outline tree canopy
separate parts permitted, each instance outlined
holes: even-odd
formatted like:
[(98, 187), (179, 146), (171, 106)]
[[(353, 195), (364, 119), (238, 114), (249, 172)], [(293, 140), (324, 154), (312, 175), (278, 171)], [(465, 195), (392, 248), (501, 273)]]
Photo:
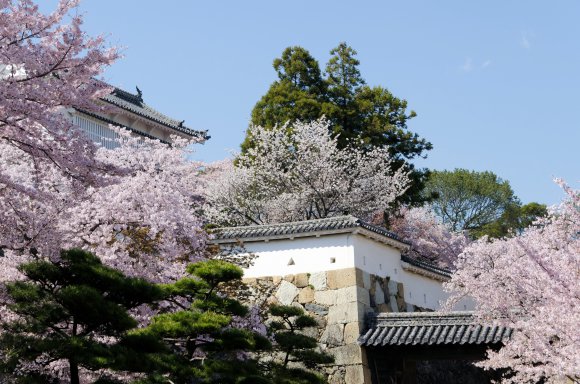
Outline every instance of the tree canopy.
[(407, 174), (403, 169), (393, 170), (388, 149), (379, 146), (367, 152), (353, 147), (340, 148), (335, 137), (330, 134), (328, 121), (322, 119), (308, 123), (297, 123), (266, 129), (254, 126), (250, 131), (254, 145), (238, 157), (236, 167), (231, 163), (223, 163), (221, 169), (208, 173), (211, 178), (206, 194), (207, 210), (213, 222), (223, 225), (249, 225), (313, 219), (350, 214), (366, 219), (376, 212), (387, 210), (409, 185)]
[[(396, 170), (404, 166), (411, 170), (410, 177), (413, 182), (407, 192), (397, 199), (401, 201), (418, 202), (423, 198), (419, 195), (427, 170), (415, 170), (409, 159), (426, 156), (426, 152), (432, 149), (432, 144), (409, 130), (406, 122), (417, 115), (414, 111), (407, 111), (407, 101), (396, 97), (384, 87), (367, 85), (360, 72), (355, 50), (343, 42), (330, 51), (331, 57), (322, 76), (318, 62), (303, 47), (289, 47), (284, 50), (281, 57), (274, 60), (274, 67), (278, 75), (278, 80), (273, 83), (267, 92), (256, 104), (252, 112), (251, 123), (268, 129), (296, 121), (309, 122), (324, 116), (328, 119), (332, 133), (338, 136), (338, 147), (354, 146), (366, 150), (387, 145)], [(249, 133), (242, 145), (243, 154), (254, 145)]]
[[(126, 277), (120, 272), (105, 266), (92, 254), (79, 250), (62, 251), (59, 259), (55, 261), (33, 261), (19, 265), (19, 270), (27, 279), (23, 281), (14, 281), (6, 284), (9, 307), (17, 316), (12, 322), (4, 318), (0, 335), (1, 369), (18, 382), (44, 382), (68, 376), (72, 384), (79, 383), (81, 376), (99, 378), (108, 369), (116, 371), (147, 372), (153, 363), (147, 351), (125, 342), (123, 337), (139, 323), (128, 312), (142, 304), (154, 302), (161, 299), (163, 294), (159, 287), (143, 279)], [(69, 367), (59, 367), (58, 361), (65, 361)]]
[(473, 237), (477, 238), (485, 235), (498, 238), (520, 231), (532, 224), (535, 219), (546, 214), (546, 206), (536, 203), (530, 203), (523, 206), (513, 191), (508, 181), (502, 179), (492, 172), (488, 171), (479, 172), (462, 169), (456, 169), (452, 171), (432, 171), (423, 193), (432, 196), (431, 207), (435, 215), (454, 232), (466, 231)]

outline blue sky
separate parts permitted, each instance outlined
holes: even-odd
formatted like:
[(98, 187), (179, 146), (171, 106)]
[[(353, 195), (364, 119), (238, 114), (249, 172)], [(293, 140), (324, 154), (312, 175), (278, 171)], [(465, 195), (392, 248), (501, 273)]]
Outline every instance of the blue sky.
[[(353, 1), (179, 1), (95, 0), (83, 0), (80, 9), (85, 15), (85, 27), (90, 35), (105, 33), (112, 45), (122, 46), (124, 57), (107, 70), (105, 79), (130, 91), (139, 86), (148, 104), (196, 129), (208, 129), (212, 139), (197, 151), (200, 160), (211, 161), (226, 157), (229, 149), (237, 149), (243, 138), (252, 107), (276, 78), (271, 62), (289, 45), (302, 45), (324, 66), (333, 47), (343, 40), (357, 50), (362, 74), (369, 85), (382, 85), (406, 100), (419, 116), (409, 122), (409, 128), (431, 141), (435, 148), (416, 165), (437, 169), (466, 168), (476, 170), (490, 170), (507, 180), (524, 203), (534, 201), (552, 204), (559, 202), (563, 195), (551, 177), (562, 177), (578, 189), (580, 154), (580, 109), (578, 105), (580, 88), (580, 2), (575, 0), (533, 1)], [(48, 10), (55, 4), (55, 0), (42, 0), (42, 9)]]

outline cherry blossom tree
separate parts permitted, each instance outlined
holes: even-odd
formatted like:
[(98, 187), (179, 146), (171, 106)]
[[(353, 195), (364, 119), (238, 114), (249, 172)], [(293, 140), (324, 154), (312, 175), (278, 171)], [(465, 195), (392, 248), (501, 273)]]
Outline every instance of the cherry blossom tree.
[[(103, 37), (90, 38), (81, 30), (82, 18), (77, 15), (69, 16), (78, 2), (73, 0), (61, 0), (54, 12), (49, 15), (42, 14), (31, 0), (0, 0), (0, 139), (3, 145), (11, 147), (12, 153), (30, 159), (40, 179), (55, 169), (77, 180), (93, 182), (99, 173), (92, 172), (101, 168), (94, 156), (95, 147), (87, 144), (87, 140), (78, 132), (72, 128), (72, 122), (61, 113), (65, 109), (74, 107), (92, 111), (101, 108), (93, 101), (110, 90), (104, 82), (97, 79), (104, 69), (118, 57), (117, 49), (106, 47)], [(0, 171), (0, 184), (3, 190), (7, 188), (26, 190), (24, 186), (8, 174), (9, 169), (2, 167)]]
[(513, 328), (514, 332), (508, 343), (498, 351), (488, 351), (488, 358), (482, 365), (489, 368), (511, 368), (515, 373), (504, 380), (509, 383), (537, 382), (543, 379), (567, 378), (573, 382), (580, 382), (580, 332), (578, 326), (580, 319), (580, 193), (562, 184), (567, 194), (566, 200), (547, 217), (539, 220), (520, 235), (515, 237), (490, 241), (482, 239), (469, 246), (460, 256), (456, 264), (457, 270), (447, 287), (454, 292), (450, 303), (466, 294), (476, 299), (478, 313), (484, 321), (493, 321)]
[(103, 37), (90, 38), (81, 30), (82, 18), (74, 13), (77, 1), (62, 0), (52, 14), (44, 16), (30, 0), (0, 0), (0, 249), (2, 253), (0, 280), (13, 280), (15, 271), (13, 267), (31, 257), (58, 257), (62, 248), (79, 247), (93, 252), (109, 265), (122, 269), (125, 273), (163, 281), (172, 276), (177, 278), (175, 260), (191, 261), (201, 253), (205, 239), (198, 214), (200, 202), (199, 177), (200, 164), (185, 160), (186, 148), (194, 142), (175, 138), (171, 147), (155, 141), (121, 134), (119, 149), (111, 151), (96, 146), (74, 127), (66, 112), (74, 108), (98, 112), (105, 105), (94, 101), (111, 89), (97, 77), (118, 57), (117, 50), (106, 47)]
[(420, 259), (426, 259), (448, 268), (452, 268), (454, 262), (471, 240), (464, 233), (451, 231), (448, 227), (439, 221), (428, 207), (401, 207), (397, 215), (392, 215), (389, 221), (389, 228), (404, 240), (411, 244), (411, 248), (409, 251), (409, 256)]
[(387, 147), (378, 147), (366, 152), (353, 147), (339, 148), (336, 137), (331, 137), (328, 120), (321, 119), (307, 123), (299, 122), (270, 129), (264, 129), (257, 126), (250, 128), (249, 134), (254, 145), (234, 160), (222, 162), (209, 171), (209, 185), (206, 196), (208, 202), (207, 211), (213, 221), (223, 225), (260, 224), (321, 218), (346, 214), (351, 214), (367, 219), (374, 211), (387, 209), (395, 199), (405, 191), (409, 184), (408, 174), (404, 169), (393, 170)]

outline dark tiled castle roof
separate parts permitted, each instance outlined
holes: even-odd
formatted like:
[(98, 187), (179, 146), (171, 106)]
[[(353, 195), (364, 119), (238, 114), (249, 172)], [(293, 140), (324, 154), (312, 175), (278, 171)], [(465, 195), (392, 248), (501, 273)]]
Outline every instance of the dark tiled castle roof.
[(228, 242), (228, 240), (259, 240), (277, 238), (287, 238), (293, 235), (311, 236), (328, 233), (341, 233), (352, 232), (357, 229), (363, 229), (397, 242), (403, 247), (407, 247), (409, 245), (401, 239), (395, 234), (383, 228), (369, 224), (353, 216), (347, 215), (320, 219), (274, 224), (247, 226), (219, 228), (215, 230), (215, 242), (220, 243)]
[(118, 88), (115, 88), (112, 93), (103, 97), (102, 100), (119, 108), (130, 112), (164, 126), (184, 134), (194, 137), (208, 139), (207, 131), (198, 131), (187, 127), (183, 125), (183, 121), (179, 121), (171, 118), (161, 113), (144, 103), (140, 91), (136, 95)]
[(401, 255), (401, 261), (415, 267), (417, 267), (439, 275), (443, 276), (447, 278), (451, 278), (452, 271), (448, 270), (449, 269), (442, 268), (432, 263), (425, 261), (414, 259), (404, 255)]
[(472, 312), (452, 312), (448, 313), (430, 312), (416, 312), (414, 313), (381, 313), (370, 318), (368, 330), (358, 339), (358, 343), (363, 346), (372, 347), (402, 345), (408, 346), (413, 345), (489, 345), (504, 342), (509, 338), (512, 332), (511, 328), (476, 324)]

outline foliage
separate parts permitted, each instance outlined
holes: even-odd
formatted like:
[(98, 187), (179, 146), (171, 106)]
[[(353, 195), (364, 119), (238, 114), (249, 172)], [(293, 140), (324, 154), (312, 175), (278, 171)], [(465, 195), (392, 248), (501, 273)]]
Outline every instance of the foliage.
[(387, 209), (404, 192), (408, 185), (407, 173), (402, 169), (393, 171), (387, 148), (379, 147), (366, 151), (349, 147), (340, 149), (336, 137), (331, 137), (328, 121), (323, 119), (309, 123), (296, 123), (291, 126), (283, 126), (267, 129), (252, 127), (250, 131), (254, 146), (238, 157), (235, 167), (232, 163), (221, 163), (221, 169), (208, 172), (209, 184), (206, 194), (208, 205), (207, 210), (213, 221), (223, 224), (259, 224), (322, 218), (350, 213), (362, 218), (369, 217), (373, 211)]
[(499, 238), (519, 233), (537, 219), (546, 215), (547, 211), (545, 205), (534, 203), (530, 203), (523, 206), (515, 195), (508, 181), (503, 180), (490, 171), (479, 172), (462, 169), (456, 169), (452, 171), (432, 171), (423, 194), (433, 197), (430, 206), (435, 215), (454, 232), (467, 231), (472, 237), (477, 238), (484, 236)]
[(443, 224), (436, 218), (428, 207), (402, 207), (397, 214), (392, 216), (389, 223), (389, 228), (394, 232), (403, 240), (411, 244), (411, 248), (408, 255), (417, 259), (425, 259), (447, 268), (453, 268), (453, 264), (459, 255), (470, 242), (469, 238), (464, 233), (451, 231), (447, 226)]
[[(417, 202), (422, 200), (419, 192), (426, 176), (426, 170), (415, 170), (408, 160), (421, 156), (425, 156), (425, 152), (433, 148), (431, 144), (408, 129), (407, 121), (416, 116), (414, 111), (407, 112), (407, 102), (396, 97), (385, 88), (379, 86), (373, 87), (366, 85), (358, 68), (359, 62), (355, 57), (357, 52), (345, 43), (341, 43), (331, 51), (331, 57), (326, 66), (325, 77), (321, 76), (321, 71), (318, 63), (303, 47), (289, 47), (284, 50), (281, 57), (273, 61), (278, 78), (252, 110), (251, 124), (268, 129), (297, 121), (307, 122), (319, 119), (324, 116), (329, 120), (332, 133), (338, 136), (338, 145), (341, 149), (351, 145), (366, 150), (387, 146), (393, 163), (393, 170), (397, 170), (404, 166), (412, 171), (410, 176), (413, 181), (410, 189), (397, 200), (409, 202)], [(242, 153), (246, 153), (254, 144), (250, 129), (242, 146)]]
[[(57, 112), (66, 108), (75, 107), (88, 110), (99, 110), (92, 100), (109, 91), (105, 83), (94, 79), (119, 56), (116, 50), (105, 48), (103, 37), (89, 38), (81, 31), (82, 17), (78, 15), (72, 16), (69, 25), (62, 22), (75, 6), (77, 1), (61, 1), (55, 12), (47, 16), (43, 15), (32, 1), (0, 0), (0, 127), (2, 143), (20, 155), (34, 160), (34, 171), (41, 175), (47, 174), (49, 165), (56, 166), (60, 172), (77, 180), (95, 182), (95, 176), (91, 173), (102, 166), (93, 159), (94, 146), (86, 146), (86, 141), (71, 129), (72, 122)], [(27, 186), (7, 173), (8, 169), (0, 166), (0, 184), (12, 189), (27, 193)]]
[(547, 216), (548, 212), (546, 205), (533, 202), (524, 205), (516, 204), (509, 205), (498, 219), (490, 223), (485, 225), (479, 230), (475, 231), (477, 238), (486, 235), (491, 238), (500, 238), (514, 235), (521, 234), (524, 229), (532, 225), (537, 219)]
[[(147, 353), (140, 348), (134, 348), (123, 340), (128, 331), (137, 326), (137, 321), (129, 314), (130, 310), (142, 304), (159, 300), (162, 296), (161, 289), (143, 279), (126, 277), (116, 270), (105, 266), (92, 254), (79, 250), (63, 251), (57, 261), (39, 260), (23, 264), (18, 268), (27, 279), (6, 284), (11, 309), (18, 317), (13, 321), (2, 324), (3, 331), (0, 338), (0, 347), (2, 351), (2, 369), (19, 382), (44, 382), (69, 377), (71, 383), (79, 383), (79, 377), (83, 370), (105, 373), (104, 369), (146, 372), (152, 363)], [(67, 372), (58, 371), (58, 361), (67, 361)]]
[(74, 126), (68, 112), (74, 108), (97, 113), (106, 107), (93, 101), (110, 90), (104, 83), (95, 79), (118, 55), (115, 50), (106, 48), (102, 38), (88, 39), (81, 29), (82, 18), (75, 14), (76, 1), (62, 1), (55, 12), (48, 16), (43, 15), (31, 1), (0, 1), (0, 184), (0, 248), (6, 257), (1, 259), (0, 282), (18, 277), (15, 266), (31, 257), (57, 257), (61, 249), (76, 247), (90, 250), (108, 264), (129, 273), (164, 281), (184, 268), (174, 261), (190, 261), (196, 259), (205, 242), (198, 215), (200, 199), (198, 173), (200, 164), (187, 161), (184, 156), (185, 148), (193, 142), (175, 139), (172, 147), (147, 139), (138, 139), (122, 133), (118, 149), (111, 151), (95, 146)]
[(514, 383), (537, 382), (545, 378), (558, 378), (567, 377), (573, 381), (580, 381), (580, 354), (578, 348), (580, 337), (578, 330), (580, 301), (580, 243), (578, 235), (580, 231), (580, 192), (572, 190), (562, 184), (568, 195), (560, 207), (517, 236), (489, 241), (485, 238), (473, 243), (461, 254), (457, 263), (457, 270), (447, 287), (455, 293), (450, 302), (467, 294), (476, 300), (477, 310), (483, 321), (492, 321), (513, 328), (512, 338), (501, 350), (488, 352), (489, 359), (482, 364), (490, 368), (511, 368), (517, 373), (512, 377), (506, 377), (505, 381)]
[(460, 231), (465, 230), (473, 233), (488, 224), (500, 218), (504, 211), (513, 204), (518, 202), (508, 181), (503, 180), (490, 171), (479, 172), (462, 169), (457, 169), (453, 171), (433, 171), (426, 185), (425, 193), (435, 197), (431, 204), (432, 209), (436, 216), (453, 231)]
[(333, 357), (326, 353), (317, 351), (317, 341), (313, 338), (302, 333), (305, 328), (316, 326), (317, 322), (313, 317), (306, 315), (301, 308), (290, 306), (272, 305), (268, 311), (275, 320), (270, 323), (270, 332), (274, 335), (275, 343), (275, 349), (280, 352), (282, 362), (272, 361), (266, 366), (266, 374), (274, 383), (298, 384), (325, 383), (323, 377), (311, 371), (321, 364), (328, 364), (334, 361)]
[(133, 332), (133, 336), (154, 340), (161, 339), (174, 354), (173, 359), (164, 361), (155, 373), (142, 382), (162, 382), (185, 383), (225, 383), (251, 382), (261, 380), (257, 365), (245, 352), (268, 349), (272, 346), (266, 337), (252, 330), (234, 326), (236, 319), (248, 315), (248, 309), (237, 301), (225, 295), (223, 290), (224, 285), (241, 278), (243, 272), (239, 267), (221, 260), (209, 260), (188, 265), (187, 270), (189, 275), (171, 284), (162, 285), (166, 298), (172, 305), (153, 317), (151, 324), (144, 328)]

